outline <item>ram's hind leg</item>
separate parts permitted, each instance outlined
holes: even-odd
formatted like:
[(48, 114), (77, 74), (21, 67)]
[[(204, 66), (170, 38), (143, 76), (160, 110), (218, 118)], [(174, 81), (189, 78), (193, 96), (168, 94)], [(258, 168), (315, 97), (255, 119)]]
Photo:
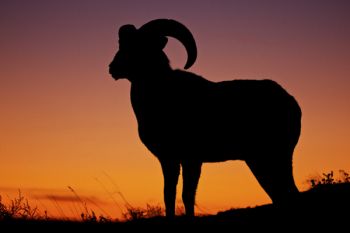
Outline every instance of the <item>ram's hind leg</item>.
[(182, 197), (184, 204), (187, 217), (188, 216), (194, 216), (194, 211), (195, 199), (196, 191), (201, 172), (201, 167), (202, 163), (201, 162), (185, 161), (186, 162), (182, 162), (183, 178), (183, 190)]
[(292, 159), (292, 152), (287, 154), (276, 153), (260, 155), (259, 159), (245, 161), (255, 176), (259, 183), (269, 196), (274, 204), (279, 205), (287, 205), (291, 203), (297, 196), (299, 192), (295, 184), (293, 176)]

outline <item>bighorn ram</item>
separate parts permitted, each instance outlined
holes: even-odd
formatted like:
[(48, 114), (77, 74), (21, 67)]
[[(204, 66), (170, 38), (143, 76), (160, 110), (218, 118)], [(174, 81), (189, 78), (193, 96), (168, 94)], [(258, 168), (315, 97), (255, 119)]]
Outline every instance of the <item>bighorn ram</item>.
[(252, 171), (259, 183), (276, 205), (287, 203), (299, 193), (293, 179), (292, 166), (292, 155), (299, 138), (301, 126), (301, 110), (296, 100), (274, 81), (268, 80), (237, 80), (218, 82), (209, 81), (193, 73), (172, 69), (169, 64), (169, 60), (163, 50), (167, 42), (167, 36), (178, 39), (186, 49), (188, 57), (185, 69), (191, 67), (196, 60), (197, 50), (195, 41), (190, 31), (183, 25), (177, 21), (165, 19), (158, 19), (149, 22), (137, 29), (132, 25), (124, 25), (119, 30), (119, 49), (109, 67), (109, 71), (114, 79), (127, 78), (131, 83), (131, 102), (137, 119), (140, 138), (145, 145), (160, 161), (164, 178), (164, 198), (166, 209), (166, 216), (174, 216), (176, 189), (181, 165), (183, 180), (183, 188), (182, 197), (185, 207), (186, 214), (190, 216), (194, 215), (195, 196), (203, 162), (220, 162), (230, 160), (244, 160)]

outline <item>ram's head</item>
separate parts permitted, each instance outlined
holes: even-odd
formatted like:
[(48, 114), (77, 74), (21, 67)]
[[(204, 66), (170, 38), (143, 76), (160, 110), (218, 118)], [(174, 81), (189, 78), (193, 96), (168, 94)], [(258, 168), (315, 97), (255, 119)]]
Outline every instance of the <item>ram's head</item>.
[(183, 25), (177, 21), (165, 19), (157, 19), (147, 23), (138, 29), (136, 29), (134, 25), (124, 25), (119, 28), (119, 49), (109, 67), (109, 72), (116, 80), (120, 78), (129, 78), (132, 76), (138, 76), (146, 73), (151, 74), (155, 71), (160, 71), (170, 68), (168, 59), (163, 50), (167, 42), (167, 36), (175, 38), (181, 42), (186, 49), (188, 57), (184, 68), (187, 69), (193, 65), (196, 59), (197, 53), (196, 43), (190, 31)]

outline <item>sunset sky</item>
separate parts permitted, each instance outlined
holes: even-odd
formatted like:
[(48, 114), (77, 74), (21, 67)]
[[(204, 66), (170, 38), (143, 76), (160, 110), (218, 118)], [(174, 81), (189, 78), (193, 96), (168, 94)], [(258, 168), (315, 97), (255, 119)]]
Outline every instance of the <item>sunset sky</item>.
[[(68, 187), (69, 185), (93, 209), (117, 218), (126, 202), (120, 196), (121, 192), (130, 204), (136, 207), (144, 207), (147, 203), (153, 205), (163, 205), (163, 180), (159, 161), (143, 146), (138, 137), (136, 120), (130, 104), (130, 83), (125, 80), (114, 81), (108, 73), (108, 66), (118, 48), (117, 29), (124, 24), (133, 24), (137, 27), (155, 18), (171, 18), (183, 23), (191, 30), (197, 42), (198, 56), (195, 65), (189, 70), (213, 81), (236, 79), (274, 79), (296, 98), (303, 111), (301, 136), (294, 155), (294, 173), (297, 186), (301, 190), (308, 188), (307, 179), (329, 171), (350, 170), (350, 1), (342, 0), (289, 1), (231, 0), (223, 1), (197, 0), (178, 0), (174, 1), (154, 0), (147, 1), (123, 0), (76, 0), (68, 1), (34, 0), (0, 0), (0, 194), (5, 199), (12, 198), (19, 188), (25, 196), (42, 210), (47, 209), (52, 216), (78, 216), (79, 204), (75, 195)], [(198, 213), (213, 213), (233, 207), (253, 206), (271, 202), (243, 161), (232, 161), (224, 163), (204, 164), (197, 194)], [(166, 49), (173, 68), (182, 68), (186, 60), (186, 51), (178, 41), (170, 39)], [(181, 181), (177, 189), (181, 191)]]

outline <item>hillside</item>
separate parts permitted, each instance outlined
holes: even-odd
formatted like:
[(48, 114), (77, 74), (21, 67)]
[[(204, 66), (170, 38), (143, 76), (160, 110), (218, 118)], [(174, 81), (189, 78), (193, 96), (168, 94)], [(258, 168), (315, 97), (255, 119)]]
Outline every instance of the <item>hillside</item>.
[(253, 230), (257, 229), (262, 230), (276, 230), (276, 231), (308, 229), (312, 230), (339, 229), (348, 229), (350, 202), (350, 183), (340, 183), (338, 184), (328, 184), (318, 185), (311, 189), (301, 193), (299, 200), (287, 207), (283, 208), (277, 208), (271, 204), (259, 206), (252, 208), (233, 209), (218, 213), (217, 215), (201, 216), (191, 219), (184, 217), (180, 217), (170, 220), (163, 217), (157, 217), (146, 219), (140, 219), (123, 222), (107, 222), (103, 223), (44, 220), (36, 220), (14, 219), (0, 221), (0, 229), (16, 230), (22, 228), (27, 230), (44, 231), (58, 230), (79, 231), (92, 231), (103, 232), (127, 230), (157, 231), (170, 230), (181, 230), (190, 227), (199, 230), (234, 228), (235, 229)]

